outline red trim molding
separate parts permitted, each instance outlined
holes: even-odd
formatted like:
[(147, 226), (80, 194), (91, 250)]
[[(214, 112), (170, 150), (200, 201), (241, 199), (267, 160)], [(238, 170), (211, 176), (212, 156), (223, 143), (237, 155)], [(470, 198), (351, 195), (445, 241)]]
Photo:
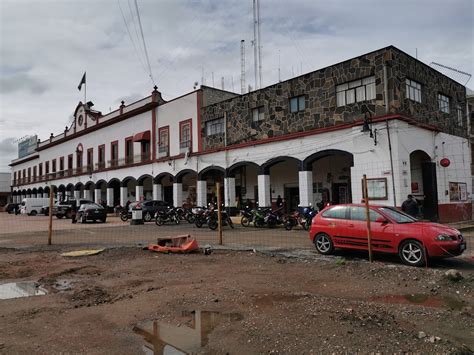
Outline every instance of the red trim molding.
[[(106, 120), (88, 128), (72, 134), (63, 138), (40, 147), (35, 150), (39, 151), (44, 150), (51, 147), (84, 135), (89, 133), (111, 125), (122, 121), (130, 117), (149, 111), (158, 106), (158, 103), (154, 102), (149, 102), (143, 106), (127, 112), (123, 113), (117, 117), (112, 119)], [(104, 119), (104, 117), (101, 118)]]

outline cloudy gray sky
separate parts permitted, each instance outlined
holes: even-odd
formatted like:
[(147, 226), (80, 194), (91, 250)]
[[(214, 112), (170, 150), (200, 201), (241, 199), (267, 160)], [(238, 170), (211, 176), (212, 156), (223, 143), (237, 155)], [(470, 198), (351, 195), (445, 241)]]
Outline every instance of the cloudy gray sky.
[[(87, 98), (95, 103), (95, 108), (105, 113), (116, 108), (122, 99), (129, 102), (149, 94), (153, 85), (146, 69), (146, 63), (138, 39), (137, 18), (133, 0), (44, 0), (40, 1), (14, 0), (0, 0), (0, 171), (8, 171), (8, 162), (17, 155), (16, 138), (37, 133), (41, 139), (47, 138), (50, 132), (59, 133), (68, 123), (75, 107), (84, 94), (76, 90), (83, 73), (87, 70)], [(268, 85), (278, 81), (278, 67), (281, 62), (281, 80), (310, 71), (392, 44), (414, 56), (418, 48), (418, 58), (427, 63), (438, 62), (474, 74), (473, 46), (474, 0), (408, 0), (388, 1), (372, 0), (346, 1), (292, 0), (261, 0), (261, 21), (263, 84)], [(200, 82), (204, 72), (205, 84), (212, 85), (212, 72), (216, 87), (221, 86), (221, 77), (225, 77), (225, 89), (240, 91), (240, 39), (246, 40), (247, 85), (253, 85), (253, 52), (250, 42), (253, 37), (252, 16), (252, 0), (229, 1), (225, 0), (190, 1), (180, 0), (137, 1), (154, 79), (166, 100), (193, 90), (194, 81)], [(474, 87), (474, 78), (467, 86)], [(134, 41), (130, 39), (125, 22)]]

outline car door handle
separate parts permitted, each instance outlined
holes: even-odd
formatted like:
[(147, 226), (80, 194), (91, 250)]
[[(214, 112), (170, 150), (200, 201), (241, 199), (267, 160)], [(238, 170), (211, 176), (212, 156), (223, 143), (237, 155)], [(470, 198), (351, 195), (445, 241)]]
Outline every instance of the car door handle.
[(354, 224), (351, 223), (347, 226), (351, 227), (354, 227)]

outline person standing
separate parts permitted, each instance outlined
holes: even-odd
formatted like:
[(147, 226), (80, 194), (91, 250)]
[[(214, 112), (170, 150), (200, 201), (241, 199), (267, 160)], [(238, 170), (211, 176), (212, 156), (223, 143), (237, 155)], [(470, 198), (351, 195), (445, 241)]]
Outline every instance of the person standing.
[(407, 196), (407, 200), (404, 201), (402, 205), (402, 211), (408, 214), (413, 217), (417, 217), (419, 213), (419, 210), (418, 203), (414, 197), (412, 197), (414, 196), (410, 194)]
[(71, 223), (74, 224), (78, 221), (76, 220), (77, 212), (77, 200), (75, 200), (72, 202), (71, 209)]
[(277, 198), (276, 202), (277, 208), (281, 208), (283, 205), (283, 201), (280, 195), (278, 195)]

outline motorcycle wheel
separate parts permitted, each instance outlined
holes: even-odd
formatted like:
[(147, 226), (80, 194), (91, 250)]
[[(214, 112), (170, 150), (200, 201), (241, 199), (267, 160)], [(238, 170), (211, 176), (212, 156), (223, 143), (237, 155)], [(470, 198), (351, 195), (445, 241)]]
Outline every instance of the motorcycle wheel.
[(264, 225), (264, 221), (260, 219), (255, 219), (254, 222), (254, 227), (259, 228), (259, 227), (263, 227)]
[(198, 218), (197, 217), (195, 221), (195, 225), (197, 228), (201, 228), (202, 226), (202, 221)]
[(164, 223), (164, 222), (160, 216), (157, 216), (155, 219), (155, 224), (159, 226), (163, 225)]
[(178, 225), (180, 224), (180, 218), (175, 217), (175, 224)]
[(250, 221), (248, 217), (244, 216), (241, 219), (241, 225), (244, 227), (248, 227), (250, 225)]
[(126, 213), (124, 213), (120, 215), (120, 219), (124, 222), (128, 221), (128, 214)]
[(308, 219), (305, 224), (304, 226), (304, 230), (309, 231), (311, 224), (311, 219)]
[(186, 219), (189, 224), (193, 224), (194, 223), (196, 219), (194, 215), (193, 214), (189, 214), (186, 218)]
[(216, 220), (210, 220), (208, 224), (208, 227), (212, 230), (216, 230), (218, 226), (218, 224)]
[(293, 223), (291, 221), (287, 221), (285, 224), (285, 229), (288, 231), (292, 230), (293, 226)]

